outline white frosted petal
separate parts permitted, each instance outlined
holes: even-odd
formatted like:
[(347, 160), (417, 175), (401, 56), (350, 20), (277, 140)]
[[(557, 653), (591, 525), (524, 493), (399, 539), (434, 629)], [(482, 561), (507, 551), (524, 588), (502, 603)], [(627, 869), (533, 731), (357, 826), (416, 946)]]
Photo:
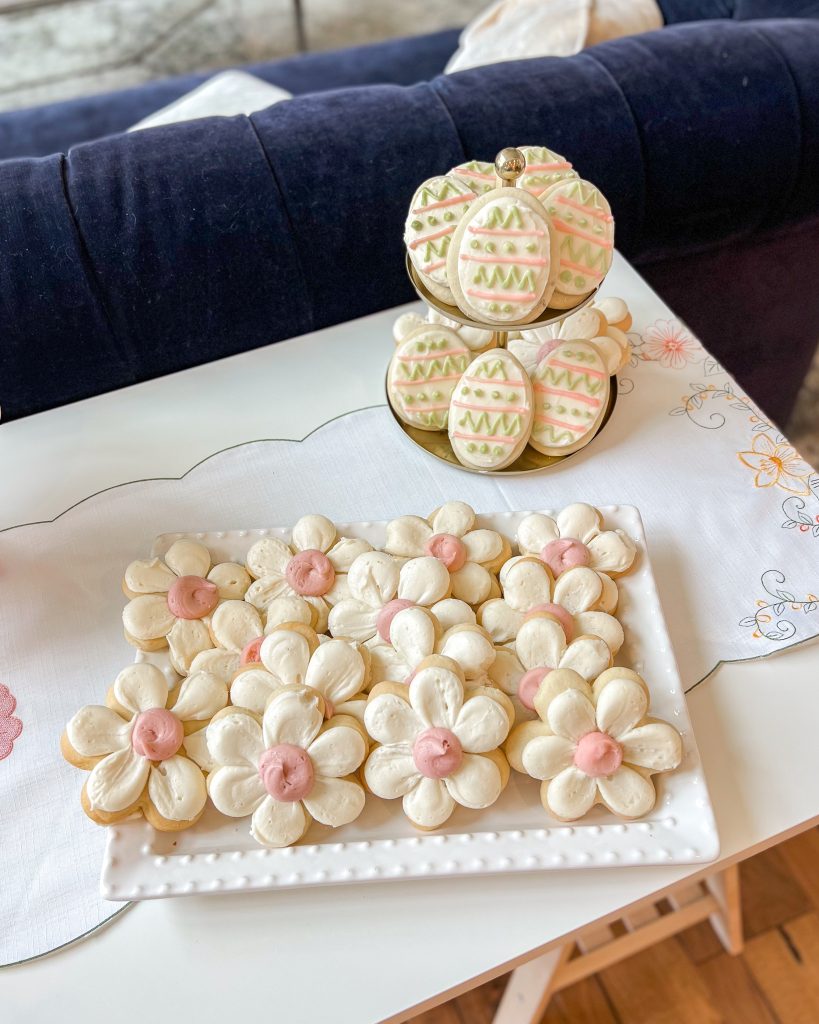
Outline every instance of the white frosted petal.
[(207, 797), (206, 783), (200, 767), (188, 758), (180, 755), (175, 755), (152, 767), (150, 773), (148, 783), (148, 796), (155, 809), (163, 819), (176, 822), (188, 822), (196, 819), (203, 810)]
[(574, 503), (565, 508), (557, 515), (557, 521), (560, 537), (574, 539), (586, 544), (599, 533), (600, 516), (598, 511), (594, 507), (584, 503)]
[(335, 578), (332, 586), (323, 596), (328, 605), (332, 606), (337, 604), (344, 600), (350, 600), (352, 596), (346, 574), (337, 574)]
[(587, 697), (577, 689), (568, 689), (557, 695), (548, 706), (548, 723), (553, 732), (576, 743), (583, 736), (597, 729), (594, 707)]
[(230, 683), (240, 666), (240, 655), (234, 652), (230, 652), (217, 648), (211, 648), (197, 654), (190, 665), (189, 672), (192, 676), (197, 671), (205, 671), (215, 676), (226, 684)]
[(430, 520), (433, 533), (444, 533), (462, 537), (474, 528), (475, 514), (471, 506), (461, 501), (450, 501), (441, 506), (433, 515)]
[(488, 807), (500, 796), (503, 786), (500, 770), (492, 759), (476, 754), (466, 753), (458, 769), (444, 780), (447, 789), (456, 802), (466, 807), (477, 809)]
[(486, 675), (495, 659), (495, 649), (492, 643), (478, 627), (473, 628), (460, 628), (444, 636), (440, 649), (441, 654), (454, 660), (459, 664), (467, 681)]
[(603, 585), (596, 571), (587, 567), (580, 566), (569, 569), (562, 573), (555, 582), (554, 589), (554, 602), (561, 605), (572, 615), (587, 611), (595, 606), (601, 597)]
[(320, 823), (334, 827), (338, 827), (354, 821), (361, 813), (365, 804), (365, 794), (361, 784), (352, 780), (337, 778), (321, 778), (317, 777), (309, 796), (304, 799), (304, 806), (314, 819)]
[(245, 600), (260, 611), (264, 611), (269, 608), (271, 604), (280, 598), (292, 595), (292, 591), (284, 576), (277, 574), (271, 574), (256, 580), (250, 585), (244, 596)]
[(265, 633), (269, 633), (284, 623), (298, 622), (311, 627), (313, 620), (313, 614), (310, 604), (300, 596), (293, 595), (276, 598), (267, 606), (265, 628)]
[(420, 777), (413, 759), (410, 745), (406, 743), (397, 743), (377, 747), (371, 752), (365, 764), (364, 774), (368, 786), (375, 795), (383, 799), (393, 799), (406, 794), (416, 785)]
[(351, 565), (347, 577), (347, 583), (353, 598), (372, 608), (378, 609), (396, 596), (399, 580), (399, 565), (391, 555), (383, 552), (371, 551), (358, 556)]
[(198, 542), (186, 539), (180, 539), (173, 543), (166, 553), (164, 559), (168, 567), (178, 576), (192, 575), (202, 577), (206, 577), (211, 565), (211, 558), (210, 553), (206, 547)]
[(492, 683), (497, 686), (508, 695), (517, 694), (519, 682), (525, 670), (518, 659), (514, 650), (504, 647), (498, 647), (496, 651), (495, 659), (489, 670), (489, 677)]
[(363, 539), (342, 537), (337, 540), (327, 552), (327, 556), (337, 574), (348, 572), (354, 560), (360, 555), (372, 550), (371, 545)]
[(565, 820), (574, 820), (581, 817), (589, 811), (594, 804), (597, 791), (596, 780), (587, 776), (572, 765), (566, 768), (548, 783), (546, 790), (548, 809), (559, 818)]
[(164, 676), (158, 668), (146, 662), (129, 665), (119, 673), (113, 685), (113, 691), (116, 702), (133, 715), (152, 708), (165, 708), (168, 697), (168, 685)]
[(268, 795), (253, 813), (251, 825), (251, 835), (262, 845), (273, 848), (281, 848), (289, 846), (298, 841), (307, 829), (308, 820), (301, 802), (297, 801), (287, 803), (275, 801)]
[(271, 747), (281, 743), (289, 743), (307, 749), (317, 734), (324, 720), (322, 712), (319, 707), (319, 696), (306, 690), (282, 690), (272, 696), (263, 717), (263, 736), (266, 747)]
[(453, 626), (461, 624), (476, 624), (476, 615), (473, 609), (464, 601), (453, 598), (447, 598), (432, 605), (430, 610), (438, 621), (444, 633)]
[(378, 613), (381, 608), (374, 608), (369, 605), (354, 599), (347, 599), (340, 602), (330, 609), (328, 617), (328, 627), (331, 634), (337, 637), (347, 637), (358, 642), (363, 642), (375, 636)]
[(246, 565), (253, 578), (258, 579), (268, 576), (282, 577), (292, 556), (292, 552), (288, 545), (276, 538), (264, 538), (253, 544), (246, 555)]
[(213, 567), (206, 578), (216, 585), (221, 600), (243, 599), (252, 582), (252, 578), (244, 566), (231, 562), (223, 562)]
[(507, 715), (502, 706), (495, 700), (488, 696), (479, 694), (467, 698), (457, 717), (453, 730), (461, 744), (464, 751), (471, 754), (479, 754), (494, 750), (504, 742), (509, 732), (511, 724)]
[(262, 620), (258, 610), (247, 602), (234, 600), (221, 603), (212, 614), (210, 625), (211, 632), (219, 647), (239, 653), (252, 641), (263, 634)]
[(263, 668), (256, 667), (246, 669), (238, 673), (232, 683), (230, 689), (231, 704), (248, 709), (259, 715), (263, 714), (272, 696), (281, 689), (283, 684), (272, 674)]
[(167, 593), (177, 577), (158, 557), (148, 560), (138, 560), (131, 563), (125, 570), (124, 579), (126, 587), (135, 594), (154, 594)]
[(675, 768), (679, 765), (682, 756), (681, 737), (674, 728), (663, 722), (650, 722), (631, 730), (621, 736), (624, 760), (630, 764), (646, 768), (652, 771), (667, 771)]
[(390, 628), (390, 638), (393, 648), (403, 664), (412, 669), (434, 652), (436, 638), (434, 624), (430, 616), (424, 609), (411, 607), (398, 612), (393, 619)]
[(588, 682), (593, 680), (610, 666), (611, 658), (610, 650), (604, 641), (597, 637), (581, 636), (568, 645), (563, 656), (555, 667), (571, 669)]
[(166, 636), (176, 621), (175, 616), (170, 612), (165, 595), (145, 594), (132, 599), (123, 609), (122, 618), (125, 630), (133, 638), (140, 641), (148, 641), (158, 639)]
[(310, 659), (310, 647), (305, 637), (293, 630), (282, 628), (274, 631), (266, 636), (260, 647), (260, 659), (265, 668), (283, 685), (304, 685)]
[(149, 775), (150, 763), (135, 753), (130, 745), (108, 755), (98, 762), (91, 771), (85, 783), (85, 792), (91, 809), (109, 813), (114, 813), (125, 810), (136, 802), (143, 791)]
[(386, 530), (385, 551), (400, 558), (411, 558), (420, 556), (425, 553), (425, 546), (433, 532), (426, 520), (416, 516), (402, 516), (388, 523)]
[(261, 726), (251, 715), (237, 711), (231, 711), (217, 718), (209, 724), (206, 730), (207, 746), (213, 761), (220, 765), (239, 766), (257, 771), (259, 761), (264, 749)]
[(563, 628), (555, 619), (536, 616), (523, 623), (518, 631), (515, 643), (517, 655), (525, 669), (544, 668), (554, 669), (559, 665), (566, 649), (566, 640)]
[(335, 705), (350, 698), (362, 689), (366, 673), (366, 666), (360, 653), (346, 641), (333, 639), (324, 643), (314, 652), (309, 662), (305, 678), (305, 684), (319, 691)]
[(539, 556), (543, 548), (549, 543), (559, 538), (560, 534), (556, 522), (550, 517), (537, 512), (523, 518), (519, 525), (516, 538), (521, 554)]
[(472, 562), (481, 563), (495, 562), (501, 555), (503, 551), (503, 539), (496, 531), (485, 529), (471, 530), (462, 537), (466, 550), (467, 560)]
[(201, 620), (193, 620), (177, 619), (167, 636), (171, 661), (176, 671), (183, 675), (188, 674), (194, 659), (203, 652), (213, 648), (213, 643), (207, 627)]
[(435, 828), (444, 823), (450, 816), (456, 804), (443, 781), (419, 776), (417, 784), (403, 797), (403, 810), (407, 817), (416, 824), (425, 829)]
[(612, 776), (597, 779), (597, 783), (601, 795), (606, 804), (614, 813), (627, 818), (635, 818), (643, 816), (651, 810), (655, 803), (656, 795), (653, 783), (643, 775), (623, 764)]
[(617, 619), (604, 612), (592, 611), (590, 612), (581, 612), (575, 616), (575, 625), (576, 633), (597, 636), (604, 640), (611, 651), (615, 656), (624, 642), (623, 628)]
[[(510, 337), (507, 343), (507, 350), (515, 356), (530, 376), (536, 371), (538, 363), (538, 355), (543, 343), (539, 340), (522, 336), (517, 338)], [(527, 335), (531, 332), (521, 332)]]
[(621, 531), (605, 531), (593, 539), (588, 545), (591, 556), (591, 567), (602, 572), (614, 572), (621, 573), (627, 571), (631, 566), (636, 555), (636, 548), (633, 542)]
[(68, 723), (66, 731), (69, 742), (76, 752), (85, 757), (94, 757), (106, 755), (130, 745), (131, 724), (110, 708), (98, 705), (89, 705), (80, 709)]
[(227, 705), (228, 691), (224, 682), (207, 672), (201, 671), (195, 674), (191, 674), (182, 682), (176, 702), (173, 707), (174, 714), (182, 721), (204, 721), (212, 718), (215, 713)]
[(377, 635), (365, 644), (370, 653), (370, 683), (371, 687), (382, 681), (404, 682), (412, 670), (412, 666), (406, 664), (401, 656), (392, 645), (384, 642)]
[(467, 561), (461, 569), (451, 573), (452, 597), (473, 605), (477, 605), (487, 600), (492, 592), (492, 577), (489, 571), (476, 561)]
[(326, 728), (316, 738), (307, 750), (316, 774), (328, 778), (336, 779), (355, 772), (363, 762), (367, 753), (366, 743), (358, 730), (348, 726), (339, 725), (334, 727)]
[(597, 610), (611, 614), (615, 613), (619, 600), (619, 592), (616, 582), (610, 577), (604, 574), (599, 574), (602, 585), (602, 591), (595, 610)]
[(563, 737), (554, 735), (550, 736), (539, 735), (531, 739), (523, 748), (522, 757), (523, 766), (530, 776), (541, 781), (553, 778), (573, 763), (575, 747), (573, 742)]
[(496, 598), (486, 602), (480, 609), (480, 623), (487, 631), (496, 644), (506, 643), (514, 639), (523, 622), (524, 613), (514, 609), (503, 599)]
[(405, 699), (393, 693), (383, 693), (369, 698), (364, 711), (364, 723), (368, 733), (376, 742), (383, 744), (411, 744), (424, 728), (423, 723)]
[(596, 705), (597, 724), (600, 729), (617, 738), (633, 729), (647, 713), (648, 701), (645, 690), (635, 680), (624, 678), (613, 678), (602, 687), (597, 696)]
[(323, 515), (315, 514), (309, 514), (299, 518), (292, 531), (292, 546), (299, 551), (310, 550), (329, 551), (338, 536), (334, 523)]
[(463, 685), (455, 673), (448, 668), (432, 665), (420, 669), (416, 674), (410, 686), (410, 704), (426, 726), (452, 729), (463, 704), (464, 694)]
[[(517, 562), (507, 571), (503, 585), (503, 594), (506, 601), (514, 610), (525, 613), (537, 605), (549, 603), (552, 601), (552, 587), (550, 575), (545, 565), (537, 560), (525, 559)], [(562, 604), (555, 595), (555, 602)]]
[(436, 558), (429, 556), (410, 559), (401, 567), (398, 588), (398, 597), (423, 606), (430, 606), (448, 595), (450, 590), (450, 574), (444, 565)]
[(209, 775), (207, 781), (208, 794), (218, 811), (231, 817), (247, 817), (260, 805), (267, 795), (257, 770), (246, 766), (226, 766), (218, 768)]
[(328, 623), (329, 606), (324, 597), (318, 596), (316, 597), (308, 596), (303, 599), (313, 607), (316, 613), (316, 620), (313, 627), (317, 634), (322, 634), (327, 631)]
[(207, 743), (207, 730), (204, 728), (185, 736), (183, 748), (186, 755), (205, 772), (215, 771), (218, 766), (211, 755)]

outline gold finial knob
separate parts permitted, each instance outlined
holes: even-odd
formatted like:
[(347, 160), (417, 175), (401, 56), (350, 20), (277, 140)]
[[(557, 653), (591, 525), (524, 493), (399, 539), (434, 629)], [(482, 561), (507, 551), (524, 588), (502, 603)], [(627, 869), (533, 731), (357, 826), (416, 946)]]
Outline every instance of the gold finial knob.
[(524, 155), (516, 148), (508, 147), (501, 150), (495, 158), (495, 170), (503, 185), (509, 186), (514, 184), (517, 179), (524, 172), (526, 164)]

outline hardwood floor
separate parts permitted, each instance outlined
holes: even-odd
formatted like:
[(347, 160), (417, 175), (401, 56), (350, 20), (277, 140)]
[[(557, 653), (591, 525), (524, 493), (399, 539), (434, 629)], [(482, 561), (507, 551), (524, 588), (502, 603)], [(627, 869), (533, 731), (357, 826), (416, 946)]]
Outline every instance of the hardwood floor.
[[(541, 1024), (819, 1024), (819, 829), (814, 829), (745, 861), (740, 868), (745, 941), (745, 952), (736, 958), (726, 954), (707, 923), (700, 924), (553, 996)], [(504, 976), (412, 1020), (412, 1024), (490, 1024), (507, 980)]]

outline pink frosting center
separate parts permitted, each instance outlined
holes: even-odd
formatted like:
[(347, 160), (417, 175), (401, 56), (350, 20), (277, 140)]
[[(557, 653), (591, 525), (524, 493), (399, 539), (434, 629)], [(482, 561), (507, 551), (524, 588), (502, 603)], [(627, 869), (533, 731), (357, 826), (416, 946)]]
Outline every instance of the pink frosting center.
[(544, 612), (554, 617), (559, 622), (563, 629), (567, 644), (571, 642), (574, 632), (574, 625), (573, 618), (569, 612), (561, 606), (553, 603), (544, 603), (532, 607), (523, 618), (527, 619), (537, 612)]
[(162, 708), (154, 708), (141, 712), (136, 716), (132, 731), (131, 740), (134, 751), (140, 756), (153, 761), (162, 761), (174, 756), (182, 745), (184, 734), (182, 722), (170, 711)]
[(582, 772), (592, 778), (610, 776), (618, 770), (622, 763), (623, 757), (621, 745), (608, 734), (600, 731), (593, 731), (582, 737), (577, 744), (574, 755), (574, 764)]
[(266, 636), (259, 636), (247, 644), (242, 651), (240, 657), (240, 664), (243, 665), (260, 663), (260, 648)]
[(390, 629), (394, 618), (401, 611), (414, 606), (413, 602), (406, 599), (397, 598), (390, 601), (382, 607), (377, 616), (376, 625), (378, 633), (385, 642), (391, 643)]
[(303, 748), (289, 743), (282, 743), (264, 751), (259, 763), (259, 774), (265, 788), (272, 798), (281, 802), (294, 802), (308, 796), (314, 785), (314, 770), (310, 757)]
[(451, 730), (434, 726), (419, 734), (414, 743), (412, 753), (415, 766), (421, 774), (428, 778), (441, 779), (450, 775), (460, 767), (463, 756), (461, 743)]
[(290, 560), (286, 568), (285, 575), (288, 583), (296, 593), (305, 596), (321, 596), (327, 593), (332, 587), (335, 581), (335, 571), (330, 561), (324, 553), (316, 549), (308, 549), (297, 554)]
[(562, 538), (547, 543), (543, 548), (540, 556), (556, 578), (566, 570), (580, 566), (587, 566), (590, 561), (590, 552), (586, 545), (574, 538)]
[(430, 537), (425, 546), (426, 553), (442, 562), (450, 572), (456, 572), (463, 567), (467, 559), (466, 547), (461, 539), (451, 534), (441, 533)]
[(518, 685), (518, 696), (522, 704), (529, 710), (535, 710), (534, 699), (537, 693), (539, 686), (543, 679), (552, 669), (548, 667), (538, 667), (528, 670), (521, 678)]
[(193, 575), (187, 575), (177, 578), (169, 589), (167, 596), (167, 602), (169, 610), (176, 618), (189, 620), (200, 619), (209, 614), (215, 609), (219, 601), (218, 588), (214, 583), (204, 578)]

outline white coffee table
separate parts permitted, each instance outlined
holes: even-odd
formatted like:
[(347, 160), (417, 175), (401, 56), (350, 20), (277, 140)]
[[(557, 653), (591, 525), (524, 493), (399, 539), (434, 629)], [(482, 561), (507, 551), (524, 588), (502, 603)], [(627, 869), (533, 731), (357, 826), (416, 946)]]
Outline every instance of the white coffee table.
[[(441, 880), (148, 902), (135, 906), (92, 937), (42, 959), (3, 971), (0, 981), (1, 1018), (20, 1024), (49, 1020), (141, 1024), (147, 1012), (158, 1020), (237, 1021), (256, 1019), (262, 1011), (287, 1024), (395, 1022), (526, 961), (574, 932), (703, 870), (653, 867)], [(0, 480), (4, 481), (0, 527), (54, 516), (94, 491), (134, 478), (180, 474), (211, 452), (258, 437), (302, 437), (333, 416), (383, 401), (384, 368), (391, 348), (391, 311), (0, 427)], [(815, 742), (816, 682), (819, 671), (819, 643), (812, 642), (757, 662), (723, 665), (688, 698), (721, 836), (723, 854), (710, 871), (748, 856), (819, 821), (819, 745)], [(316, 366), (335, 388), (316, 387)]]

